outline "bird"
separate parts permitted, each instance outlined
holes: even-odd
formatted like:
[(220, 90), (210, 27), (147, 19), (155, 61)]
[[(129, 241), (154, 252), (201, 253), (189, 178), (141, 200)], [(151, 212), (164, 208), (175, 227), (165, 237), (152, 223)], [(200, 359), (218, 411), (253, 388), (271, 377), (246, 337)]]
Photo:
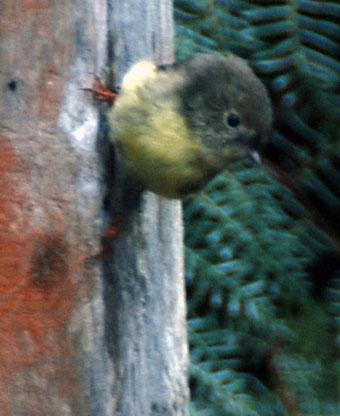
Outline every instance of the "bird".
[(165, 65), (158, 65), (151, 59), (142, 60), (133, 65), (124, 76), (112, 108), (108, 111), (109, 137), (118, 150), (128, 174), (145, 189), (165, 197), (181, 199), (192, 193), (198, 192), (216, 175), (222, 171), (229, 168), (234, 161), (247, 157), (257, 164), (260, 160), (259, 150), (264, 141), (268, 140), (271, 129), (273, 116), (271, 102), (265, 87), (246, 62), (230, 52), (226, 57), (218, 54), (198, 54), (190, 59)]

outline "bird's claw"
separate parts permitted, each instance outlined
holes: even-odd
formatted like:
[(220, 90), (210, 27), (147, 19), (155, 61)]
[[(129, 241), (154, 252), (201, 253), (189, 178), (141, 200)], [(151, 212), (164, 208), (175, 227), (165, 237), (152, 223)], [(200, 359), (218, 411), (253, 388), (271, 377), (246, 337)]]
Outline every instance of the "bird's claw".
[(98, 76), (94, 74), (95, 85), (94, 88), (81, 88), (81, 90), (86, 91), (92, 93), (96, 101), (101, 102), (108, 103), (106, 104), (112, 105), (116, 99), (119, 91), (118, 87), (114, 89), (114, 91), (109, 90)]

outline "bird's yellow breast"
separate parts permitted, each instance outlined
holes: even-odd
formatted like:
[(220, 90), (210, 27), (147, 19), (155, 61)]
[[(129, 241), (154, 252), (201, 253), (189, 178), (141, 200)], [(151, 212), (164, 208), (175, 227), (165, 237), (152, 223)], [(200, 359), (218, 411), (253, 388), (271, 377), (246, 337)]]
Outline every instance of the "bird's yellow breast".
[(109, 114), (109, 122), (111, 129), (111, 138), (118, 147), (128, 171), (148, 189), (164, 196), (178, 198), (192, 190), (201, 187), (206, 180), (207, 174), (211, 168), (207, 150), (202, 151), (202, 144), (189, 128), (180, 108), (179, 98), (175, 93), (176, 88), (184, 80), (175, 73), (169, 74), (158, 70), (151, 62), (145, 61), (137, 64), (129, 71), (123, 79), (121, 90), (113, 108)]
[[(149, 189), (157, 193), (170, 197), (179, 197), (182, 189), (196, 182), (200, 182), (202, 178), (202, 172), (199, 159), (200, 143), (191, 134), (183, 119), (177, 111), (174, 97), (169, 97), (160, 101), (151, 102), (143, 101), (143, 94), (136, 94), (133, 90), (134, 99), (128, 93), (118, 99), (112, 117), (113, 134), (114, 140), (122, 155), (128, 170)], [(137, 96), (138, 104), (134, 101)]]

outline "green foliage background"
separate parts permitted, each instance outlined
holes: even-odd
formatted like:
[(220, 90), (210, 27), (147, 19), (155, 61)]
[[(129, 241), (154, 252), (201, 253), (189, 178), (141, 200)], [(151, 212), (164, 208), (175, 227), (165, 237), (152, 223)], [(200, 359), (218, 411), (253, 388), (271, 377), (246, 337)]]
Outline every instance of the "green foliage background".
[(200, 194), (190, 197), (185, 201), (186, 257), (186, 271), (188, 298), (189, 337), (191, 350), (191, 415), (266, 416), (272, 415), (315, 416), (340, 414), (339, 394), (340, 298), (340, 262), (339, 258), (340, 212), (340, 147), (339, 76), (340, 6), (337, 1), (307, 0), (174, 0), (177, 37), (177, 56), (181, 59), (203, 52), (226, 54), (231, 51), (245, 58), (268, 88), (273, 102), (275, 117), (274, 131), (270, 143), (264, 148), (265, 166), (255, 167), (246, 162), (238, 163), (214, 179)]

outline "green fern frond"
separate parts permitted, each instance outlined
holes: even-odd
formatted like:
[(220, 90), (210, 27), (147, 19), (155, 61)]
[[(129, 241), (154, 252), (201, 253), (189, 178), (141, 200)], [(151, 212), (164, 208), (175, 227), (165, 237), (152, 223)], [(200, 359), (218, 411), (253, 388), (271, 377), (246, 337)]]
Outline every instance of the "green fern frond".
[[(213, 180), (200, 195), (188, 198), (185, 204), (186, 244), (186, 270), (188, 297), (189, 334), (192, 365), (192, 395), (191, 414), (196, 415), (296, 415), (307, 416), (334, 415), (340, 413), (336, 387), (339, 382), (340, 363), (335, 359), (340, 342), (340, 261), (336, 261), (325, 282), (320, 285), (311, 271), (325, 253), (335, 250), (340, 234), (338, 215), (340, 211), (340, 122), (339, 73), (340, 7), (337, 1), (305, 0), (175, 0), (175, 14), (177, 37), (177, 55), (181, 60), (199, 52), (233, 52), (245, 58), (268, 87), (275, 109), (275, 127), (271, 140), (264, 151), (272, 166), (265, 171), (241, 162)], [(327, 272), (321, 268), (317, 275)]]

